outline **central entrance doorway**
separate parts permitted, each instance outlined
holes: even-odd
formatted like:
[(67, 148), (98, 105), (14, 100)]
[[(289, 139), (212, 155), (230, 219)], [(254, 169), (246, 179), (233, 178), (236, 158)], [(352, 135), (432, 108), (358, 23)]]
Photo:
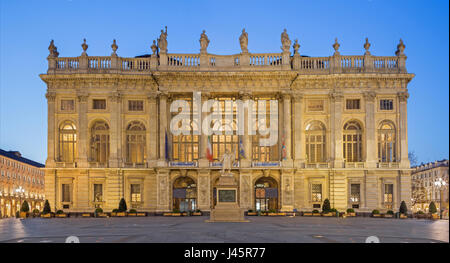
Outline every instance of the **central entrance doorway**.
[(180, 212), (195, 211), (197, 208), (196, 200), (197, 194), (197, 190), (196, 185), (193, 179), (189, 177), (185, 176), (179, 178), (174, 181), (173, 188), (173, 209), (179, 210)]
[(278, 210), (278, 185), (275, 179), (268, 177), (262, 177), (255, 182), (255, 207), (256, 211), (261, 211)]

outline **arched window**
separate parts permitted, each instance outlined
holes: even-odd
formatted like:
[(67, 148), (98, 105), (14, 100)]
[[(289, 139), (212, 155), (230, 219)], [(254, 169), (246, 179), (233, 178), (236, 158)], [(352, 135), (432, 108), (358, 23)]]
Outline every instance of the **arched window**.
[(91, 151), (90, 160), (94, 162), (105, 163), (109, 160), (109, 127), (107, 123), (103, 121), (98, 121), (92, 126), (91, 131), (91, 136), (90, 147)]
[(362, 162), (362, 130), (361, 126), (358, 122), (354, 121), (350, 121), (344, 125), (343, 138), (343, 150), (344, 160), (347, 162)]
[(394, 125), (390, 122), (384, 120), (379, 127), (378, 132), (378, 156), (379, 162), (396, 162), (396, 133)]
[(142, 164), (146, 159), (146, 131), (145, 127), (141, 122), (137, 121), (132, 121), (128, 126), (126, 132), (126, 139), (127, 163), (131, 163)]
[(325, 127), (322, 122), (317, 121), (313, 121), (306, 126), (306, 157), (308, 163), (318, 163), (326, 161), (326, 132)]
[(75, 161), (77, 154), (77, 143), (76, 126), (72, 122), (68, 121), (62, 124), (59, 129), (59, 161), (63, 162), (72, 163)]

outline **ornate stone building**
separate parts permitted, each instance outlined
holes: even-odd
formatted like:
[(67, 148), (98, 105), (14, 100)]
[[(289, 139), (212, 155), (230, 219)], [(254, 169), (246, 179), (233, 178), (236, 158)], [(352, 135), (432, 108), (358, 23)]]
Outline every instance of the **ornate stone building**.
[(16, 212), (20, 211), (21, 205), (25, 200), (27, 201), (31, 212), (35, 209), (42, 211), (44, 203), (44, 172), (42, 169), (44, 165), (23, 157), (18, 151), (5, 151), (0, 148), (0, 218), (5, 217), (14, 217)]
[[(449, 198), (449, 190), (448, 186), (449, 182), (449, 160), (441, 160), (413, 167), (412, 176), (412, 208), (413, 212), (421, 211), (428, 212), (429, 205), (433, 200), (439, 212), (441, 203), (444, 211), (444, 216), (448, 218)], [(440, 180), (442, 183), (438, 184)]]
[[(234, 55), (216, 55), (206, 52), (210, 41), (204, 31), (200, 37), (200, 54), (182, 54), (168, 53), (167, 28), (151, 46), (152, 54), (130, 58), (121, 57), (116, 54), (118, 47), (115, 40), (111, 46), (113, 51), (110, 56), (88, 56), (86, 40), (82, 45), (83, 51), (79, 57), (60, 57), (53, 42), (49, 45), (48, 72), (39, 76), (47, 84), (48, 116), (48, 157), (45, 170), (46, 197), (54, 208), (70, 211), (93, 211), (95, 207), (101, 207), (108, 211), (117, 208), (120, 198), (124, 197), (129, 207), (155, 212), (197, 209), (209, 211), (216, 201), (215, 186), (220, 170), (220, 158), (227, 149), (235, 153), (237, 159), (233, 166), (232, 172), (239, 183), (238, 201), (241, 207), (256, 210), (306, 211), (319, 208), (326, 198), (330, 199), (331, 205), (341, 211), (352, 207), (361, 212), (369, 212), (373, 209), (397, 210), (402, 200), (411, 205), (411, 183), (407, 133), (407, 85), (414, 75), (406, 72), (404, 46), (400, 39), (395, 56), (373, 56), (369, 51), (370, 44), (366, 38), (364, 55), (347, 56), (339, 53), (339, 42), (334, 41), (334, 55), (326, 57), (309, 57), (300, 55), (298, 40), (292, 45), (286, 30), (281, 35), (282, 52), (257, 54), (249, 52), (248, 33), (243, 30), (239, 41), (242, 52)], [(245, 135), (213, 135), (209, 137), (204, 134), (174, 135), (168, 130), (174, 113), (169, 110), (172, 102), (179, 99), (188, 100), (189, 107), (204, 120), (208, 116), (192, 103), (194, 91), (201, 92), (201, 102), (214, 98), (223, 109), (226, 100), (278, 101), (278, 144), (270, 146), (260, 146), (259, 141), (264, 135), (249, 135), (247, 126)], [(254, 107), (244, 109), (245, 120), (256, 111)], [(232, 128), (236, 132), (236, 116), (233, 111)], [(206, 153), (210, 144), (212, 153), (210, 161)], [(199, 126), (192, 118), (189, 126)]]

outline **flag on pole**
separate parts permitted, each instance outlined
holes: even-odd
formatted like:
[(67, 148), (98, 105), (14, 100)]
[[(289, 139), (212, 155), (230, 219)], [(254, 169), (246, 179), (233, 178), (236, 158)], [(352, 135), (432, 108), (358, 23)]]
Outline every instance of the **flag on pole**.
[(206, 157), (211, 163), (213, 160), (212, 150), (210, 138), (212, 136), (208, 136), (208, 139), (206, 151)]
[(285, 143), (285, 133), (283, 133), (282, 140), (281, 156), (281, 160), (285, 160), (287, 159), (286, 155), (287, 157), (287, 151)]
[(245, 159), (245, 152), (243, 144), (242, 138), (241, 136), (239, 143), (239, 157), (243, 159)]
[(165, 130), (165, 157), (166, 161), (169, 161), (170, 160), (169, 149), (169, 144), (168, 139), (167, 130)]

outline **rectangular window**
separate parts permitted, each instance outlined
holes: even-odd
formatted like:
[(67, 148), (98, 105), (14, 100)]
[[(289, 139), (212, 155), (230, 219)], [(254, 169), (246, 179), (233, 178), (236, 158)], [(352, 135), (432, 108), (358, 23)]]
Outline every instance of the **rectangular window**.
[(104, 99), (94, 99), (93, 102), (93, 109), (106, 109), (106, 100)]
[(312, 202), (321, 202), (322, 200), (322, 184), (312, 184), (312, 198), (311, 196)]
[(131, 184), (131, 202), (141, 202), (141, 189), (140, 184)]
[(61, 100), (61, 111), (73, 111), (75, 106), (74, 104), (74, 100), (68, 100), (65, 99)]
[(392, 209), (393, 203), (393, 184), (385, 184), (384, 187), (384, 198), (385, 208), (388, 209)]
[(383, 99), (385, 100), (380, 100), (380, 110), (393, 110), (393, 100), (391, 99)]
[(103, 201), (102, 198), (103, 200), (102, 196), (103, 198), (102, 184), (94, 184), (94, 202), (99, 202)]
[(128, 103), (128, 110), (131, 111), (143, 111), (143, 104), (144, 106), (143, 100), (129, 100)]
[(360, 201), (360, 184), (351, 184), (351, 186), (350, 201), (353, 203), (359, 203)]
[(69, 184), (62, 184), (62, 202), (69, 202), (71, 201), (70, 186)]
[(360, 99), (347, 99), (346, 102), (346, 109), (349, 110), (360, 109)]

